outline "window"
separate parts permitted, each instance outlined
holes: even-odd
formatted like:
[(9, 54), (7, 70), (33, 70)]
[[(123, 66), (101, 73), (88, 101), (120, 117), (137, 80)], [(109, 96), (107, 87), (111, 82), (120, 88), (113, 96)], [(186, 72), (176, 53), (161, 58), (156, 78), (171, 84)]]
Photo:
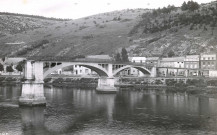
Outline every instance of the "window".
[(203, 65), (206, 65), (206, 62), (203, 62)]
[(140, 63), (142, 63), (142, 60), (140, 60)]
[(208, 60), (210, 60), (210, 57), (208, 57)]
[(212, 60), (214, 60), (214, 57), (212, 57)]

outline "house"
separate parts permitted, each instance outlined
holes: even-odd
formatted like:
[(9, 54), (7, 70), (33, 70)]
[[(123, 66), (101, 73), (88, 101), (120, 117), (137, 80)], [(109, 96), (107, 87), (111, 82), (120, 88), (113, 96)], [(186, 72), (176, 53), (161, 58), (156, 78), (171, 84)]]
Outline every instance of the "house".
[(73, 68), (73, 74), (76, 75), (87, 75), (91, 74), (92, 70), (91, 72), (91, 69), (78, 65), (74, 65)]
[(145, 63), (146, 61), (146, 57), (129, 57), (129, 61), (130, 61), (134, 63)]
[(200, 56), (198, 55), (186, 55), (185, 59), (184, 60), (184, 67), (188, 69), (196, 69), (200, 68)]
[(165, 67), (180, 68), (184, 68), (184, 61), (185, 57), (172, 57), (170, 58), (162, 58), (160, 61), (159, 67)]
[[(130, 68), (130, 69), (123, 71), (129, 75), (138, 76), (143, 76), (144, 74), (140, 71), (139, 70), (134, 68)], [(134, 63), (145, 64), (146, 62), (146, 57), (129, 57), (129, 61)]]
[(185, 69), (184, 68), (184, 61), (185, 57), (173, 57), (169, 58), (162, 58), (160, 61), (160, 63), (158, 69), (158, 75), (163, 76), (184, 76)]
[(146, 60), (145, 64), (146, 63), (148, 65), (153, 65), (151, 66), (159, 67), (159, 62), (160, 64), (159, 57), (147, 57)]
[(186, 55), (185, 59), (184, 60), (184, 66), (186, 69), (186, 76), (198, 76), (200, 73), (200, 69), (199, 71), (200, 67), (200, 55)]
[(210, 54), (206, 53), (202, 53), (200, 56), (200, 68), (202, 69), (201, 73), (202, 72), (201, 74), (204, 76), (209, 76), (209, 71), (211, 70), (215, 70), (217, 69), (216, 66), (217, 62), (215, 61), (217, 60), (216, 57), (217, 57), (216, 54), (217, 53), (208, 53)]
[(200, 58), (201, 64), (200, 62), (201, 66), (200, 64), (201, 69), (209, 69), (216, 70), (216, 53), (212, 53), (210, 54), (201, 54)]

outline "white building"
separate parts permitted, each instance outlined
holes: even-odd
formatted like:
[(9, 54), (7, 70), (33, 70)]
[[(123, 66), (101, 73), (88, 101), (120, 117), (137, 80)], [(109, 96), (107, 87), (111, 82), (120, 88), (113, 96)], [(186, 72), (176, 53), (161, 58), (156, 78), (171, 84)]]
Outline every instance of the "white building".
[(209, 70), (209, 77), (214, 78), (216, 78), (217, 76), (217, 70)]
[[(129, 61), (135, 63), (145, 64), (146, 62), (146, 57), (129, 57)], [(139, 70), (134, 68), (130, 68), (128, 71), (124, 71), (127, 73), (134, 76), (143, 76), (144, 74), (140, 71)]]
[(162, 58), (160, 61), (159, 67), (161, 68), (158, 68), (158, 73), (161, 77), (162, 76), (166, 75), (173, 76), (179, 75), (184, 76), (184, 71), (185, 73), (184, 67), (184, 63), (185, 57), (173, 57), (169, 58)]
[(92, 73), (91, 69), (78, 65), (74, 65), (73, 68), (73, 74), (76, 75), (91, 75)]
[(146, 57), (129, 57), (129, 61), (130, 61), (134, 63), (145, 63), (146, 61)]
[(180, 68), (184, 68), (184, 63), (185, 57), (173, 57), (171, 58), (162, 58), (160, 61), (160, 65), (158, 66), (163, 67), (167, 67)]

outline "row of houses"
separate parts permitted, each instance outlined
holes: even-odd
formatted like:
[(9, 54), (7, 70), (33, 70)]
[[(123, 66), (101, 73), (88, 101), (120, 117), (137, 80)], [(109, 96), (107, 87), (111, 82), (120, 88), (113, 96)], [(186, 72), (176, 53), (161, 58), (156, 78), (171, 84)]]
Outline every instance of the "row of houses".
[[(208, 53), (203, 53), (199, 55), (188, 55), (180, 57), (171, 57), (167, 58), (153, 57), (129, 57), (129, 59), (131, 62), (138, 63), (142, 63), (145, 65), (151, 65), (157, 67), (157, 72), (158, 76), (200, 76), (213, 77), (217, 77), (217, 55), (216, 53), (212, 53), (206, 54)], [(138, 74), (140, 73), (138, 72), (137, 72)]]

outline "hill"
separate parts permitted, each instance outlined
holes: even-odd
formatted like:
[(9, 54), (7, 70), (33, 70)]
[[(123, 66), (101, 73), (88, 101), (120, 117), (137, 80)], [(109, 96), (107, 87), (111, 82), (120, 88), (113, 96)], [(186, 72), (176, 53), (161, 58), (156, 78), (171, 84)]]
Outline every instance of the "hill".
[[(114, 52), (121, 47), (128, 47), (130, 38), (128, 34), (130, 31), (138, 21), (140, 15), (148, 11), (147, 10), (141, 9), (132, 10), (128, 10), (116, 11), (107, 13), (99, 14), (79, 19), (73, 20), (53, 20), (47, 19), (33, 18), (22, 16), (1, 15), (0, 17), (4, 19), (4, 24), (10, 21), (17, 23), (13, 24), (11, 28), (10, 25), (5, 27), (5, 32), (8, 28), (10, 29), (5, 36), (0, 37), (1, 48), (0, 54), (4, 56), (70, 56), (70, 57), (78, 55), (95, 54), (99, 54), (106, 53), (110, 54)], [(21, 25), (30, 26), (21, 31), (11, 32), (17, 30), (16, 28)], [(16, 22), (17, 18), (22, 20)]]
[[(150, 56), (162, 56), (167, 57), (169, 52), (174, 52), (176, 56), (180, 56), (188, 54), (199, 54), (203, 52), (217, 52), (217, 30), (216, 26), (217, 18), (217, 1), (205, 4), (197, 5), (196, 4), (197, 8), (191, 7), (188, 9), (183, 9), (183, 6), (180, 8), (169, 6), (166, 8), (153, 10), (152, 12), (144, 13), (140, 21), (134, 27), (129, 34), (133, 37), (132, 43), (135, 47), (130, 51), (131, 55)], [(191, 5), (191, 1), (187, 4)]]
[(71, 57), (80, 55), (97, 54), (113, 54), (123, 47), (127, 48), (131, 56), (160, 56), (167, 57), (169, 53), (178, 56), (189, 54), (199, 54), (202, 52), (217, 52), (217, 30), (216, 26), (217, 18), (217, 1), (213, 2), (199, 5), (196, 3), (185, 3), (185, 6), (179, 7), (170, 6), (160, 9), (148, 10), (150, 9), (130, 9), (99, 14), (74, 20), (49, 19), (41, 17), (34, 17), (22, 15), (10, 14), (0, 14), (0, 27), (1, 31), (0, 42), (0, 55), (5, 56), (67, 56)]

